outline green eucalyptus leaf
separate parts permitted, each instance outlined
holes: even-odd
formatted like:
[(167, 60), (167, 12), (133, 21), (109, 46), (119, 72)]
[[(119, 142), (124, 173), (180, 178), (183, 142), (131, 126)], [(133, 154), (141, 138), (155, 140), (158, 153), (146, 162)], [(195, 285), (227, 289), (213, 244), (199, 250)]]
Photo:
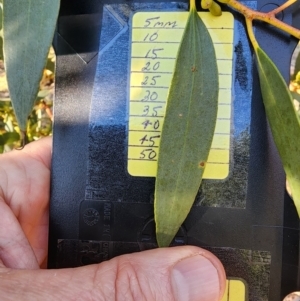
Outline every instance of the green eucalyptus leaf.
[(16, 142), (20, 140), (20, 135), (16, 132), (7, 132), (2, 135), (4, 142), (4, 144), (10, 144)]
[(9, 99), (3, 98), (4, 99), (0, 98), (0, 108), (5, 107), (10, 107), (11, 103)]
[(1, 30), (0, 33), (0, 60), (4, 60), (3, 49), (3, 39), (1, 35)]
[(3, 32), (2, 28), (3, 18), (3, 6), (1, 2), (0, 3), (0, 60), (3, 60), (4, 59), (3, 52)]
[(295, 80), (297, 75), (300, 71), (300, 52), (299, 52), (296, 59), (295, 64), (294, 72), (292, 76), (291, 75), (291, 80)]
[(50, 92), (50, 91), (46, 89), (44, 90), (40, 90), (38, 93), (37, 97), (41, 99), (45, 98)]
[(298, 101), (300, 104), (300, 94), (296, 92), (292, 92), (291, 90), (291, 94), (294, 100)]
[(216, 122), (218, 105), (218, 74), (216, 56), (212, 40), (206, 27), (198, 15), (195, 6), (191, 6), (190, 13), (178, 52), (172, 80), (168, 96), (165, 118), (162, 130), (158, 159), (158, 166), (155, 189), (155, 217), (157, 241), (161, 248), (169, 245), (191, 209), (200, 185), (211, 145)]
[(45, 69), (47, 69), (53, 72), (54, 74), (55, 70), (55, 62), (51, 60), (53, 59), (49, 58), (48, 57), (46, 64)]
[(39, 84), (53, 37), (60, 4), (60, 0), (3, 0), (3, 37), (5, 64), (10, 95), (13, 106), (19, 126), (22, 131), (26, 130), (27, 119), (33, 107), (39, 88)]
[(0, 30), (2, 30), (3, 20), (3, 5), (1, 0), (0, 2)]
[(300, 217), (300, 121), (295, 110), (291, 94), (283, 78), (275, 65), (264, 51), (260, 47), (256, 47), (255, 51), (256, 53), (259, 76), (263, 100), (267, 116), (275, 143), (282, 161), (285, 172), (292, 192), (292, 196), (299, 215)]

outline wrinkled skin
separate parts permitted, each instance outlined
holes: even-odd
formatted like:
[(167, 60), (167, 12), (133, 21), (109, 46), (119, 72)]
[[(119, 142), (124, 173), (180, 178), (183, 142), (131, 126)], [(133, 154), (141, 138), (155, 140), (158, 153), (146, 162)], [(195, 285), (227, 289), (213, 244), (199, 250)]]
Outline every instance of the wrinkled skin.
[[(222, 265), (214, 255), (198, 247), (188, 246), (153, 250), (121, 256), (100, 264), (71, 269), (51, 270), (39, 269), (46, 266), (47, 252), (49, 188), (52, 138), (45, 138), (40, 141), (29, 144), (21, 151), (16, 150), (6, 154), (0, 155), (0, 292), (1, 300), (47, 300), (116, 300), (137, 301), (148, 300), (181, 301), (173, 281), (172, 270), (185, 259), (189, 259), (189, 263), (193, 268), (193, 258), (200, 258), (209, 263), (216, 275), (216, 280), (210, 289), (202, 297), (197, 293), (190, 297), (190, 301), (218, 301), (223, 293), (225, 285), (225, 275)], [(211, 298), (210, 294), (218, 297)]]

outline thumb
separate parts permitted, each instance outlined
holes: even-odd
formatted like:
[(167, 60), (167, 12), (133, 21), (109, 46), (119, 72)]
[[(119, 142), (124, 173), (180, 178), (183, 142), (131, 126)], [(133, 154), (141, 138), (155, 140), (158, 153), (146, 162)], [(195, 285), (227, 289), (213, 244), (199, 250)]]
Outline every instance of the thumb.
[(300, 301), (300, 292), (296, 292), (292, 293), (285, 297), (283, 301)]
[[(219, 260), (209, 252), (194, 246), (177, 247), (151, 250), (117, 257), (109, 261), (94, 265), (72, 269), (52, 270), (15, 270), (5, 274), (1, 278), (0, 286), (1, 294), (9, 292), (11, 300), (43, 300), (47, 301), (54, 300), (69, 300), (144, 301), (162, 300), (167, 301), (220, 301), (225, 289), (225, 272)], [(15, 290), (16, 283), (26, 291)]]

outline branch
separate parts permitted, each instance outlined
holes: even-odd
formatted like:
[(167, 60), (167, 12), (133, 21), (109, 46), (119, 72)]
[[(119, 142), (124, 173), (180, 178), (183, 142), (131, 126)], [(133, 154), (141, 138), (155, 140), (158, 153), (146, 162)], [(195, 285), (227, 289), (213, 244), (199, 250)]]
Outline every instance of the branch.
[(288, 1), (284, 3), (284, 4), (279, 7), (275, 9), (268, 13), (274, 16), (290, 6), (296, 2), (298, 1), (296, 0), (288, 0)]
[(274, 26), (275, 27), (280, 29), (299, 39), (300, 39), (300, 30), (293, 27), (277, 19), (275, 16), (277, 14), (297, 1), (298, 0), (289, 0), (281, 6), (274, 10), (270, 12), (266, 13), (259, 12), (251, 9), (246, 6), (235, 0), (220, 0), (220, 2), (225, 3), (232, 8), (237, 11), (244, 15), (246, 19), (253, 20), (258, 20), (263, 21)]

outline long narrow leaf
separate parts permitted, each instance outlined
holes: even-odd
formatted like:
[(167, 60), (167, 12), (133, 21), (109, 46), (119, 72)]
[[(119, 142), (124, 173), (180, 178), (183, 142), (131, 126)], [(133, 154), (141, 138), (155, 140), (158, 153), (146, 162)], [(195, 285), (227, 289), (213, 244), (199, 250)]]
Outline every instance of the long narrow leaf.
[(262, 94), (265, 108), (267, 116), (275, 143), (280, 155), (287, 178), (292, 192), (292, 196), (299, 215), (300, 217), (300, 121), (295, 110), (292, 97), (283, 78), (277, 68), (265, 52), (259, 47), (255, 48), (256, 55)]
[(178, 52), (174, 73), (169, 92), (165, 117), (161, 138), (158, 160), (158, 168), (155, 189), (155, 216), (157, 240), (160, 247), (169, 245), (191, 209), (200, 185), (211, 145), (216, 122), (218, 99), (218, 76), (217, 63), (213, 43), (207, 29), (197, 13), (195, 5), (191, 5), (191, 9), (181, 43)]
[(52, 41), (60, 4), (60, 0), (3, 0), (3, 37), (5, 65), (11, 99), (20, 128), (24, 132), (26, 129), (27, 119), (32, 109), (39, 88), (39, 84), (49, 49)]

